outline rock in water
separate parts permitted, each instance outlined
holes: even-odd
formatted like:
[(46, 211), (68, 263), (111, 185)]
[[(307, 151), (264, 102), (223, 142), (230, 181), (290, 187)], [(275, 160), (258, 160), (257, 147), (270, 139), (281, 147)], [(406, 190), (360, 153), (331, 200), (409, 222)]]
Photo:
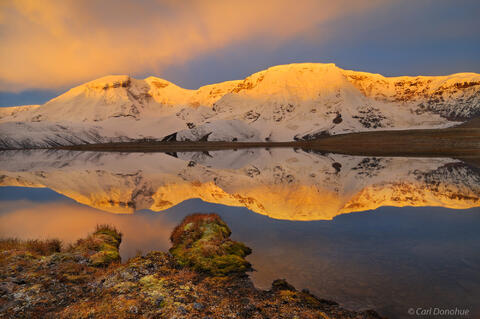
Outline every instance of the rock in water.
[(244, 258), (251, 253), (251, 249), (242, 243), (234, 241), (230, 239), (231, 230), (229, 228), (217, 214), (193, 214), (185, 218), (180, 225), (175, 228), (171, 235), (170, 239), (173, 245), (170, 251), (178, 264), (183, 267), (189, 267), (197, 271), (206, 273), (215, 276), (224, 276), (234, 274), (241, 274), (251, 270), (251, 264)]

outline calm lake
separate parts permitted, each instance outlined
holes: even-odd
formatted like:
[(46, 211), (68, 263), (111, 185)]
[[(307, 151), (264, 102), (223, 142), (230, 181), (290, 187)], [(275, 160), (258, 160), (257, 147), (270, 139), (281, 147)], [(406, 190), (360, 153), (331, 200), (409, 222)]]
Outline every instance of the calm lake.
[(268, 289), (273, 279), (284, 278), (298, 289), (306, 288), (321, 298), (335, 300), (347, 308), (355, 310), (374, 308), (381, 314), (394, 318), (408, 318), (408, 308), (469, 309), (472, 318), (480, 315), (480, 167), (460, 160), (445, 158), (368, 157), (311, 153), (287, 148), (283, 149), (251, 149), (194, 153), (111, 153), (52, 151), (2, 151), (0, 157), (0, 237), (37, 238), (59, 238), (66, 242), (71, 242), (91, 232), (97, 224), (114, 224), (124, 235), (120, 250), (124, 260), (143, 252), (169, 249), (169, 233), (186, 215), (196, 212), (216, 212), (225, 220), (232, 230), (232, 237), (247, 244), (254, 251), (248, 258), (255, 270), (251, 275), (256, 287)]

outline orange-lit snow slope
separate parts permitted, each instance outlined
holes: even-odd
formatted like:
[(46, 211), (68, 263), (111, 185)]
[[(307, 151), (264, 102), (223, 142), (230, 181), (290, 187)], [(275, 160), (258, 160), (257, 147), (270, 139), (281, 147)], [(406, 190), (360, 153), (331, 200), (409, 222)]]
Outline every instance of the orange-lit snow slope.
[(140, 80), (125, 76), (107, 76), (76, 87), (40, 106), (11, 107), (0, 110), (0, 148), (31, 148), (99, 142), (129, 141), (144, 138), (160, 140), (168, 136), (177, 140), (197, 140), (209, 134), (207, 140), (240, 141), (287, 141), (314, 137), (318, 134), (333, 134), (383, 129), (441, 128), (455, 125), (480, 115), (480, 74), (462, 73), (445, 76), (386, 77), (376, 74), (344, 70), (332, 64), (303, 63), (276, 66), (251, 75), (243, 80), (231, 81), (204, 86), (196, 90), (187, 90), (163, 79), (152, 77)]
[(330, 154), (326, 156), (287, 149), (223, 151), (204, 153), (177, 153), (173, 156), (161, 153), (127, 154), (55, 151), (10, 151), (0, 153), (0, 160), (3, 164), (0, 173), (0, 186), (47, 187), (80, 203), (113, 213), (130, 213), (142, 209), (161, 211), (188, 199), (197, 198), (209, 202), (233, 206), (243, 206), (257, 213), (279, 219), (300, 220), (310, 220), (331, 219), (340, 214), (374, 209), (383, 206), (438, 206), (461, 209), (480, 206), (480, 170), (457, 160), (445, 158), (373, 158)]

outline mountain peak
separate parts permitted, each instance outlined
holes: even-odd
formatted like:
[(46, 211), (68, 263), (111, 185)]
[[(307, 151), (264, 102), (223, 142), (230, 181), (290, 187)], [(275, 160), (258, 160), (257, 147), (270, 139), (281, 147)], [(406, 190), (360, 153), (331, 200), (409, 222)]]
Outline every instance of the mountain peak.
[[(462, 73), (444, 76), (421, 76), (385, 77), (379, 74), (344, 70), (331, 63), (294, 63), (274, 66), (251, 75), (242, 80), (229, 81), (203, 86), (195, 90), (186, 89), (164, 79), (151, 76), (143, 80), (124, 75), (110, 75), (80, 85), (38, 107), (14, 107), (0, 111), (0, 132), (5, 138), (0, 138), (0, 144), (11, 148), (20, 145), (48, 145), (52, 143), (69, 144), (79, 140), (87, 142), (111, 142), (145, 138), (161, 140), (167, 136), (174, 136), (179, 140), (196, 140), (208, 135), (208, 140), (239, 141), (283, 141), (310, 138), (324, 134), (334, 134), (382, 129), (442, 128), (456, 125), (480, 115), (480, 74)], [(83, 135), (72, 139), (73, 124)], [(25, 130), (18, 130), (18, 122), (25, 126)], [(59, 135), (59, 129), (66, 132)]]
[(84, 84), (85, 86), (93, 88), (100, 88), (104, 89), (120, 87), (126, 87), (130, 85), (131, 81), (131, 80), (130, 76), (126, 75), (108, 75), (91, 81)]
[(335, 63), (320, 63), (306, 62), (303, 62), (299, 63), (294, 63), (277, 65), (269, 67), (267, 70), (280, 70), (311, 69), (311, 70), (318, 69), (316, 70), (321, 69), (338, 68)]

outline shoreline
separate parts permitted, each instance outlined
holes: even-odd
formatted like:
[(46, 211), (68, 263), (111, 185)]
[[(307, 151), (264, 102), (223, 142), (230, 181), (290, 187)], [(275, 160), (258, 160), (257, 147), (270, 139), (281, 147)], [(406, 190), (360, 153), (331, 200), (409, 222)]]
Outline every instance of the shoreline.
[(142, 141), (115, 143), (88, 144), (54, 147), (49, 149), (80, 151), (125, 152), (196, 152), (243, 149), (248, 148), (297, 148), (307, 151), (353, 155), (374, 156), (403, 156), (412, 157), (419, 156), (432, 157), (441, 156), (466, 157), (480, 157), (480, 127), (456, 127), (443, 129), (393, 130), (349, 133), (321, 137), (311, 140), (283, 142), (235, 142), (213, 141), (198, 141), (194, 142), (186, 141), (169, 142), (153, 141), (146, 142)]
[(278, 142), (261, 142), (197, 141), (168, 141), (138, 140), (127, 142), (67, 145), (46, 147), (0, 148), (0, 152), (5, 151), (53, 150), (79, 151), (133, 153), (147, 153), (160, 152), (169, 153), (175, 156), (177, 152), (202, 152), (259, 148), (269, 149), (274, 148), (290, 148), (322, 154), (332, 153), (356, 156), (377, 157), (448, 157), (468, 161), (476, 166), (480, 166), (480, 117), (458, 126), (441, 129), (418, 129), (370, 131), (321, 136), (314, 139)]
[(261, 290), (255, 287), (246, 272), (252, 271), (252, 265), (244, 258), (251, 253), (251, 249), (243, 244), (230, 239), (231, 231), (219, 216), (212, 214), (190, 214), (173, 230), (170, 238), (172, 245), (168, 253), (155, 251), (121, 262), (119, 252), (122, 234), (111, 225), (98, 225), (94, 232), (73, 244), (63, 247), (59, 240), (35, 240), (23, 241), (12, 239), (0, 239), (0, 316), (12, 317), (45, 318), (234, 318), (293, 318), (343, 318), (376, 319), (382, 318), (375, 310), (355, 311), (344, 309), (336, 302), (318, 297), (305, 290), (299, 291), (284, 279), (274, 280), (269, 290)]

